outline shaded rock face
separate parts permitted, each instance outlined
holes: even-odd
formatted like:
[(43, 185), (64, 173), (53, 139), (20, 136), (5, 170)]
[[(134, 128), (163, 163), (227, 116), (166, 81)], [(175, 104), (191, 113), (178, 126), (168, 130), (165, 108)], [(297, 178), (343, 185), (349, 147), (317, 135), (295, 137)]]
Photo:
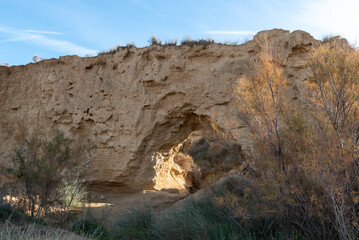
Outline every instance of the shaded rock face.
[[(56, 129), (62, 130), (68, 138), (84, 141), (89, 138), (98, 146), (87, 175), (87, 180), (102, 187), (116, 185), (129, 190), (155, 188), (182, 188), (184, 184), (177, 175), (175, 182), (169, 172), (175, 163), (173, 159), (181, 144), (192, 131), (210, 128), (210, 119), (214, 114), (217, 121), (225, 127), (226, 120), (235, 114), (234, 109), (233, 86), (238, 79), (249, 73), (261, 47), (260, 41), (266, 36), (275, 50), (280, 53), (282, 63), (288, 77), (288, 96), (299, 104), (302, 96), (302, 84), (308, 73), (304, 66), (308, 50), (318, 42), (307, 33), (300, 31), (291, 32), (277, 29), (258, 33), (253, 40), (239, 46), (229, 46), (217, 44), (188, 46), (151, 46), (139, 49), (133, 48), (124, 48), (113, 54), (105, 54), (88, 58), (68, 56), (32, 63), (25, 66), (0, 67), (0, 160), (3, 165), (9, 164), (15, 141), (16, 124), (18, 120), (31, 129), (38, 128), (46, 134)], [(237, 137), (244, 147), (250, 144), (243, 130)], [(236, 128), (241, 128), (240, 123), (236, 123)]]

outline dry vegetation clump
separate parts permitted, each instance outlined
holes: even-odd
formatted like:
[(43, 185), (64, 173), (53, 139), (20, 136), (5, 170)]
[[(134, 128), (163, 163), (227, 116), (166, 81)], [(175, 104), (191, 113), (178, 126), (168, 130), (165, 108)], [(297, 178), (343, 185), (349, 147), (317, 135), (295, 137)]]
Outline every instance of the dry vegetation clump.
[(121, 50), (121, 46), (119, 44), (118, 46), (107, 50), (102, 50), (102, 51), (98, 53), (98, 55), (109, 54), (114, 54), (119, 51)]
[(212, 44), (216, 43), (215, 42), (214, 40), (210, 39), (206, 39), (194, 40), (188, 37), (184, 39), (183, 39), (180, 44), (183, 45), (192, 47), (196, 45), (200, 45), (205, 46)]
[(358, 177), (359, 173), (358, 151), (359, 147), (359, 70), (359, 53), (343, 41), (333, 39), (312, 50), (308, 63), (308, 68), (311, 72), (311, 77), (306, 83), (308, 95), (307, 103), (310, 109), (302, 110), (292, 107), (285, 97), (286, 79), (280, 62), (273, 52), (268, 42), (264, 40), (261, 44), (263, 49), (255, 66), (253, 74), (241, 79), (238, 83), (237, 89), (238, 112), (239, 120), (247, 126), (250, 132), (254, 146), (252, 155), (248, 159), (253, 170), (252, 178), (256, 180), (257, 186), (265, 200), (261, 202), (263, 212), (251, 218), (256, 218), (264, 215), (271, 216), (284, 227), (284, 232), (290, 232), (294, 230), (304, 238), (309, 239), (355, 239), (357, 235), (359, 198), (357, 191), (359, 187)]
[[(180, 44), (181, 45), (189, 46), (191, 47), (197, 45), (208, 46), (206, 45), (214, 44), (215, 42), (214, 40), (210, 39), (204, 39), (194, 40), (189, 37), (187, 37), (181, 41)], [(158, 39), (154, 36), (152, 36), (148, 42), (149, 42), (150, 46), (177, 46), (177, 40), (173, 40), (167, 41), (164, 43), (162, 43), (162, 41)]]
[(162, 46), (162, 44), (161, 40), (159, 40), (154, 36), (153, 35), (149, 41), (148, 41), (150, 45), (153, 45)]
[(15, 225), (7, 221), (0, 227), (0, 239), (5, 240), (45, 240), (49, 239), (54, 240), (84, 240), (89, 239), (61, 229), (58, 229), (47, 226), (43, 226), (36, 224), (29, 224), (22, 226)]
[[(196, 45), (208, 46), (208, 45), (216, 43), (215, 42), (215, 41), (211, 39), (204, 39), (194, 40), (188, 37), (180, 41), (180, 45), (188, 46), (192, 47)], [(149, 45), (152, 46), (178, 46), (178, 41), (176, 40), (170, 40), (163, 42), (155, 37), (157, 36), (152, 36), (148, 41)], [(134, 43), (129, 43), (125, 46), (121, 46), (120, 44), (117, 46), (107, 50), (102, 50), (102, 51), (98, 53), (98, 55), (109, 54), (116, 54), (114, 53), (121, 51), (119, 50), (125, 49), (136, 48), (136, 44), (133, 42)], [(237, 42), (233, 42), (231, 43), (225, 43), (225, 45), (237, 45)]]
[(121, 46), (120, 44), (117, 46), (107, 50), (102, 50), (102, 51), (98, 53), (98, 55), (109, 54), (115, 54), (117, 52), (121, 51), (123, 49), (127, 49), (136, 48), (136, 46), (135, 42), (131, 42), (133, 43), (129, 43), (125, 46)]
[(177, 46), (177, 40), (170, 40), (166, 41), (163, 45), (164, 46)]

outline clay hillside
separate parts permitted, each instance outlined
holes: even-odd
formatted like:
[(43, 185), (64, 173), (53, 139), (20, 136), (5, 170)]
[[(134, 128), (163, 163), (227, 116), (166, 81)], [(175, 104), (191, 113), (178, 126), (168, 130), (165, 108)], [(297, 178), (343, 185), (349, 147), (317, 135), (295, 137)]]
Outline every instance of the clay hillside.
[[(233, 115), (233, 86), (239, 78), (250, 72), (252, 65), (261, 49), (258, 40), (267, 37), (274, 49), (281, 53), (281, 59), (288, 81), (288, 89), (291, 99), (300, 105), (303, 81), (309, 75), (304, 65), (309, 51), (317, 41), (309, 34), (301, 31), (270, 30), (258, 33), (253, 39), (242, 45), (232, 46), (217, 44), (186, 46), (151, 46), (143, 48), (123, 48), (112, 54), (105, 54), (88, 58), (82, 58), (75, 56), (67, 56), (16, 67), (0, 67), (0, 97), (1, 101), (0, 136), (0, 161), (5, 167), (9, 162), (15, 142), (15, 134), (18, 120), (30, 129), (40, 128), (42, 132), (49, 133), (55, 129), (62, 130), (67, 138), (85, 140), (90, 139), (96, 144), (97, 149), (90, 168), (87, 180), (95, 184), (120, 186), (130, 190), (172, 188), (183, 188), (183, 182), (171, 179), (171, 169), (181, 167), (172, 161), (180, 145), (193, 131), (208, 129), (214, 112), (219, 123)], [(242, 145), (246, 145), (247, 136), (243, 135), (238, 139)]]

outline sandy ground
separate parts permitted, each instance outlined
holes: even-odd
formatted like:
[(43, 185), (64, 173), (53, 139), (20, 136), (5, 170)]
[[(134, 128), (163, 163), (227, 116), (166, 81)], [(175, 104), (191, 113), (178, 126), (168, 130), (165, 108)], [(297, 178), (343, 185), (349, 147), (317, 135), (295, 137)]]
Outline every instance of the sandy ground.
[(163, 191), (147, 190), (139, 192), (131, 193), (121, 193), (111, 192), (105, 191), (94, 190), (90, 191), (92, 200), (88, 207), (91, 213), (96, 218), (102, 221), (107, 228), (116, 223), (116, 220), (120, 218), (123, 213), (132, 209), (137, 208), (148, 207), (155, 210), (161, 210), (166, 208), (186, 197), (188, 193), (180, 193), (176, 191)]

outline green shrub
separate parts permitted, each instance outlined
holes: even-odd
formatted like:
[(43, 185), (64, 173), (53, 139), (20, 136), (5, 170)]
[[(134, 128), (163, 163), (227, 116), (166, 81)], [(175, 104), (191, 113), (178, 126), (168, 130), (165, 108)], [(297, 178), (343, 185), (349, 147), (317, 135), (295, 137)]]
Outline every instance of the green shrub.
[(90, 150), (93, 149), (93, 145), (78, 145), (74, 148), (70, 148), (71, 141), (66, 139), (62, 132), (57, 132), (49, 141), (37, 132), (30, 134), (20, 125), (17, 137), (17, 146), (14, 151), (13, 166), (9, 170), (18, 181), (18, 191), (14, 194), (19, 200), (17, 205), (25, 211), (29, 211), (32, 217), (39, 217), (47, 213), (50, 208), (58, 206), (69, 209), (68, 208), (84, 189), (80, 180), (85, 169), (86, 159)]

